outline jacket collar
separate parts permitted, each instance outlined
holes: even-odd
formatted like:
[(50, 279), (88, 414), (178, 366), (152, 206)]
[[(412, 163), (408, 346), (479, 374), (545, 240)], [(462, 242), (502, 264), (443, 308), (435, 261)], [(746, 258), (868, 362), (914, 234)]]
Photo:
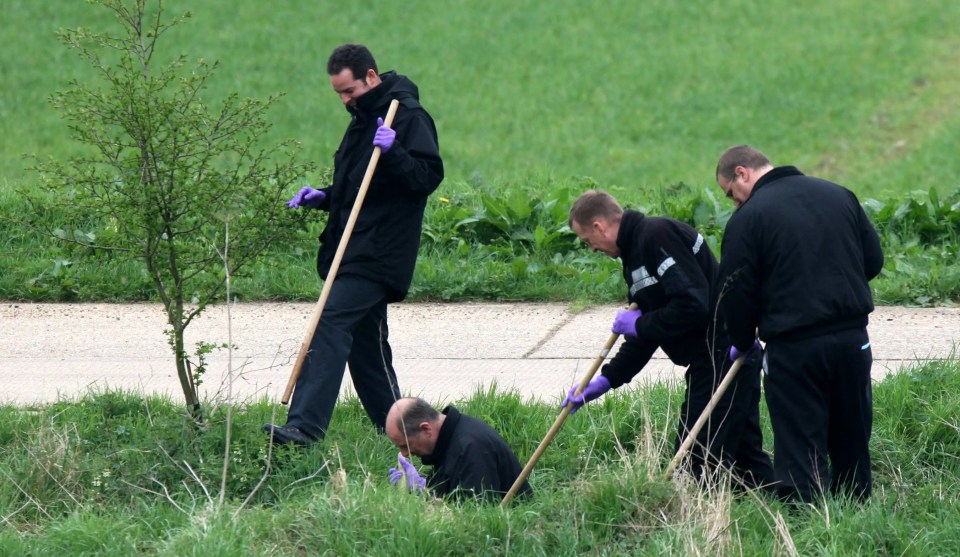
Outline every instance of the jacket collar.
[(790, 176), (803, 176), (802, 172), (794, 166), (781, 166), (771, 170), (761, 177), (754, 185), (753, 192), (764, 185), (779, 179)]
[(389, 93), (397, 78), (395, 71), (389, 71), (380, 75), (381, 83), (358, 98), (356, 102), (356, 107), (346, 106), (347, 110), (354, 116), (361, 119), (366, 119), (378, 112), (381, 107), (389, 103)]
[(632, 253), (632, 242), (636, 235), (636, 229), (641, 226), (645, 217), (644, 213), (637, 211), (628, 209), (624, 211), (620, 224), (616, 242), (617, 246), (620, 251), (620, 257), (622, 260), (625, 253)]
[(421, 460), (425, 465), (436, 465), (442, 461), (450, 445), (455, 430), (461, 418), (461, 414), (457, 408), (451, 405), (446, 407), (442, 412), (446, 417), (438, 435), (437, 442), (431, 455), (422, 457)]

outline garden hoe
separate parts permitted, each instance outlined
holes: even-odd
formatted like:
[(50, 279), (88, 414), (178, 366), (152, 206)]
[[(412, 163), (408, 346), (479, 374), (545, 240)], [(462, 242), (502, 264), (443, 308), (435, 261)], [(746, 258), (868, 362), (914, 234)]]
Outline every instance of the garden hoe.
[[(352, 232), (381, 154), (381, 147), (375, 146), (359, 190), (328, 273), (318, 302), (313, 313), (311, 322), (302, 343), (296, 362), (281, 400), (282, 404), (288, 404), (300, 373), (312, 339), (319, 321)], [(388, 128), (392, 123), (399, 105), (395, 98), (390, 104), (384, 123)]]
[[(533, 468), (558, 432), (572, 409), (572, 402), (564, 407), (552, 426), (533, 454), (528, 462), (501, 502), (500, 506), (505, 507), (519, 490), (523, 483), (529, 476)], [(610, 336), (589, 370), (584, 376), (575, 393), (579, 394), (586, 388), (618, 339), (620, 335), (614, 332)], [(629, 309), (637, 309), (637, 304), (630, 304)]]

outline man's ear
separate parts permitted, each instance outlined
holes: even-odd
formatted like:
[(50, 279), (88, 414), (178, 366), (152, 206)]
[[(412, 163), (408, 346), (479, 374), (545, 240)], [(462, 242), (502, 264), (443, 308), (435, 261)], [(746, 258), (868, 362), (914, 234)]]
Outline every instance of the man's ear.
[(742, 166), (737, 166), (734, 170), (734, 181), (738, 177), (742, 179), (744, 183), (748, 183), (751, 171), (748, 167)]

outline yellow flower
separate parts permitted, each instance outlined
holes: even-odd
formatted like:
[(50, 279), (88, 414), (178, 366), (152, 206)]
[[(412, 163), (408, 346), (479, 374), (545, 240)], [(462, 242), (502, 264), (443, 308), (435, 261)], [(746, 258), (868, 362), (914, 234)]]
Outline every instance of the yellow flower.
[(440, 197), (439, 200), (442, 203), (449, 203), (449, 199), (444, 197)]

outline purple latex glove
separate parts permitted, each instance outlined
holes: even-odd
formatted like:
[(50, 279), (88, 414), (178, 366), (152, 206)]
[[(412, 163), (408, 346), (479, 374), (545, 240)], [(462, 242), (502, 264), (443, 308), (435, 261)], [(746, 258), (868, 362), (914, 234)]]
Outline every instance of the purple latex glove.
[(389, 127), (383, 124), (383, 118), (378, 117), (377, 122), (378, 127), (373, 140), (373, 146), (380, 147), (382, 152), (385, 153), (392, 147), (396, 137), (396, 132)]
[(287, 207), (292, 208), (302, 207), (300, 206), (315, 208), (319, 206), (326, 197), (326, 193), (308, 186), (306, 186), (301, 188), (295, 196), (286, 203)]
[(413, 492), (425, 489), (426, 484), (426, 480), (420, 476), (416, 469), (402, 454), (398, 454), (398, 463), (402, 469), (392, 468), (389, 469), (389, 479), (391, 484), (396, 484), (402, 476), (406, 476), (407, 480), (407, 487), (409, 492)]
[(636, 322), (642, 315), (642, 311), (638, 309), (632, 310), (620, 310), (617, 314), (612, 327), (612, 332), (627, 336), (636, 337)]
[(578, 410), (587, 402), (597, 399), (611, 389), (610, 381), (604, 375), (599, 375), (591, 380), (581, 394), (576, 394), (579, 385), (574, 385), (569, 391), (567, 396), (563, 402), (562, 407), (566, 407), (569, 403), (573, 405), (569, 414), (573, 414)]
[(731, 361), (734, 361), (745, 354), (749, 354), (753, 352), (759, 350), (763, 350), (758, 340), (755, 339), (754, 344), (746, 352), (742, 352), (735, 347), (736, 346), (731, 345), (729, 352), (729, 357)]

